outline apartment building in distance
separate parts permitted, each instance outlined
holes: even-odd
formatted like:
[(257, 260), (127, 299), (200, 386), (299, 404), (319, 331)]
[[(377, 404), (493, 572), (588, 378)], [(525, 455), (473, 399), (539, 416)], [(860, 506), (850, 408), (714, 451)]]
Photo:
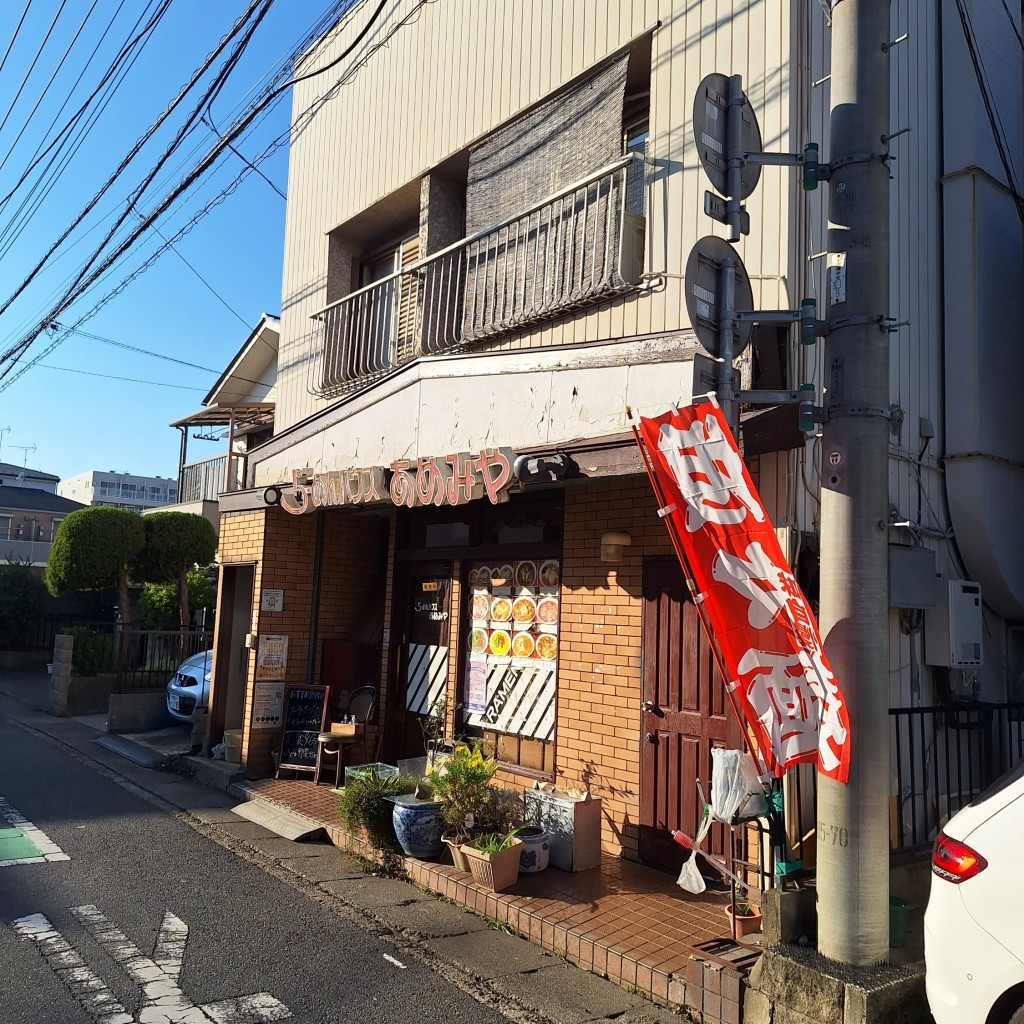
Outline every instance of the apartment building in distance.
[(176, 503), (178, 495), (177, 481), (168, 478), (140, 476), (125, 472), (90, 470), (61, 481), (57, 488), (57, 494), (88, 506), (107, 506), (130, 509), (141, 513), (157, 507)]
[[(357, 2), (301, 61), (295, 86), (273, 436), (246, 453), (244, 488), (220, 496), (220, 588), (210, 735), (241, 728), (243, 765), (252, 777), (272, 773), (281, 735), (257, 710), (266, 699), (252, 637), (287, 637), (286, 683), (379, 687), (371, 748), (387, 761), (422, 753), (421, 718), (444, 695), (451, 733), (478, 736), (497, 752), (505, 785), (556, 782), (602, 796), (604, 851), (675, 873), (684, 855), (669, 832), (695, 833), (714, 746), (743, 742), (629, 428), (626, 409), (655, 415), (707, 392), (683, 281), (695, 242), (725, 229), (705, 214), (706, 179), (692, 134), (694, 103), (704, 76), (740, 74), (767, 150), (798, 155), (812, 141), (828, 159), (830, 46), (826, 4), (638, 0), (573, 3), (398, 0), (362, 34), (374, 5)], [(942, 818), (971, 798), (1022, 744), (1020, 679), (1024, 678), (1024, 535), (1012, 510), (1024, 505), (1023, 349), (1011, 343), (1024, 319), (1020, 223), (990, 131), (985, 92), (950, 4), (938, 32), (931, 5), (892, 0), (891, 230), (890, 514), (879, 521), (892, 547), (889, 687), (893, 845), (926, 848)], [(751, 231), (739, 244), (757, 310), (795, 310), (810, 295), (825, 309), (828, 188), (806, 193), (794, 168), (765, 167), (746, 205)], [(792, 566), (813, 603), (827, 462), (819, 434), (800, 432), (794, 406), (742, 409), (741, 449)], [(757, 328), (737, 363), (742, 387), (779, 391), (836, 381), (817, 346), (775, 326)], [(1024, 166), (1022, 53), (1002, 5), (974, 5), (973, 32), (984, 48), (1014, 167)], [(808, 866), (815, 858), (814, 805), (790, 838)], [(336, 652), (370, 647), (376, 658), (369, 670)]]

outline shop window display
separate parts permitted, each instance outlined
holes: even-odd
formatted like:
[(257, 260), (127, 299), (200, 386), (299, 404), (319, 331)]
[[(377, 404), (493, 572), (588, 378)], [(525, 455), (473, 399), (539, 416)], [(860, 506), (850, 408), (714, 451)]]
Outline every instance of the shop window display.
[(465, 727), (495, 741), (499, 759), (542, 770), (548, 770), (555, 733), (560, 596), (560, 562), (554, 558), (493, 563), (473, 562), (469, 566), (465, 672), (461, 697)]

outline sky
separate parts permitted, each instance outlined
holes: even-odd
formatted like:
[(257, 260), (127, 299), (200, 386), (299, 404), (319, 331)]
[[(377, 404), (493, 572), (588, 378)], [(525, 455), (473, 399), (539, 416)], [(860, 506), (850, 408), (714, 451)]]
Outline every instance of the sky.
[[(264, 313), (279, 314), (288, 146), (280, 145), (252, 172), (243, 160), (254, 161), (288, 130), (291, 100), (289, 89), (233, 145), (242, 156), (226, 152), (90, 290), (54, 317), (54, 307), (122, 212), (128, 215), (105, 254), (187, 174), (217, 138), (209, 127), (198, 121), (131, 207), (128, 202), (196, 108), (230, 48), (212, 66), (13, 302), (8, 302), (249, 6), (252, 0), (171, 0), (161, 18), (120, 65), (123, 77), (108, 75), (121, 50), (167, 0), (3, 0), (0, 13), (0, 309), (0, 403), (0, 460), (58, 475), (62, 480), (92, 469), (177, 477), (180, 435), (169, 423), (201, 408), (203, 398)], [(203, 114), (222, 132), (282, 67), (319, 19), (339, 5), (331, 0), (276, 0)], [(237, 188), (124, 289), (110, 297), (125, 279), (244, 172)], [(189, 439), (189, 461), (221, 454), (227, 443)], [(47, 322), (51, 323), (14, 364), (2, 358)], [(33, 171), (28, 168), (70, 121), (70, 127)], [(99, 92), (78, 120), (71, 119), (98, 88)], [(41, 177), (54, 151), (62, 158)], [(64, 330), (103, 304), (71, 333)], [(124, 346), (148, 350), (166, 358), (134, 352)]]

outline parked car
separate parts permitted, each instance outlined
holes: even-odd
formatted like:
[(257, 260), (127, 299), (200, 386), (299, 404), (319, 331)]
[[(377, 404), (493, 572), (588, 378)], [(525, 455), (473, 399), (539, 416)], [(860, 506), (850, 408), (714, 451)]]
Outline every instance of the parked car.
[(175, 718), (182, 721), (192, 721), (197, 709), (203, 710), (207, 708), (212, 668), (212, 651), (198, 652), (182, 662), (166, 685), (166, 700), (168, 712)]
[(931, 890), (925, 917), (926, 990), (936, 1024), (1024, 1024), (1024, 924), (1021, 917), (1021, 838), (1024, 834), (1024, 759), (973, 802), (951, 818), (937, 838), (933, 848)]

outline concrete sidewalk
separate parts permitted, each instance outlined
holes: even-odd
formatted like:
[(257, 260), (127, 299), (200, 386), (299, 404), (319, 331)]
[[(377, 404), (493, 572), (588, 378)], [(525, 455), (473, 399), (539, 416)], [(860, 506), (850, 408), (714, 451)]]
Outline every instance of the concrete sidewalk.
[[(481, 1001), (517, 1021), (610, 1024), (675, 1024), (690, 1017), (650, 1002), (555, 955), (469, 911), (439, 900), (434, 894), (408, 882), (366, 875), (355, 858), (327, 842), (292, 842), (232, 812), (240, 801), (198, 782), (157, 768), (145, 767), (95, 742), (106, 734), (104, 716), (61, 718), (47, 714), (49, 679), (44, 673), (0, 673), (0, 716), (45, 735), (71, 752), (130, 784), (205, 835), (345, 915), (356, 918), (362, 926), (394, 942), (397, 959), (415, 957)], [(170, 736), (149, 749), (163, 755)], [(130, 740), (146, 747), (146, 737), (135, 736)]]

